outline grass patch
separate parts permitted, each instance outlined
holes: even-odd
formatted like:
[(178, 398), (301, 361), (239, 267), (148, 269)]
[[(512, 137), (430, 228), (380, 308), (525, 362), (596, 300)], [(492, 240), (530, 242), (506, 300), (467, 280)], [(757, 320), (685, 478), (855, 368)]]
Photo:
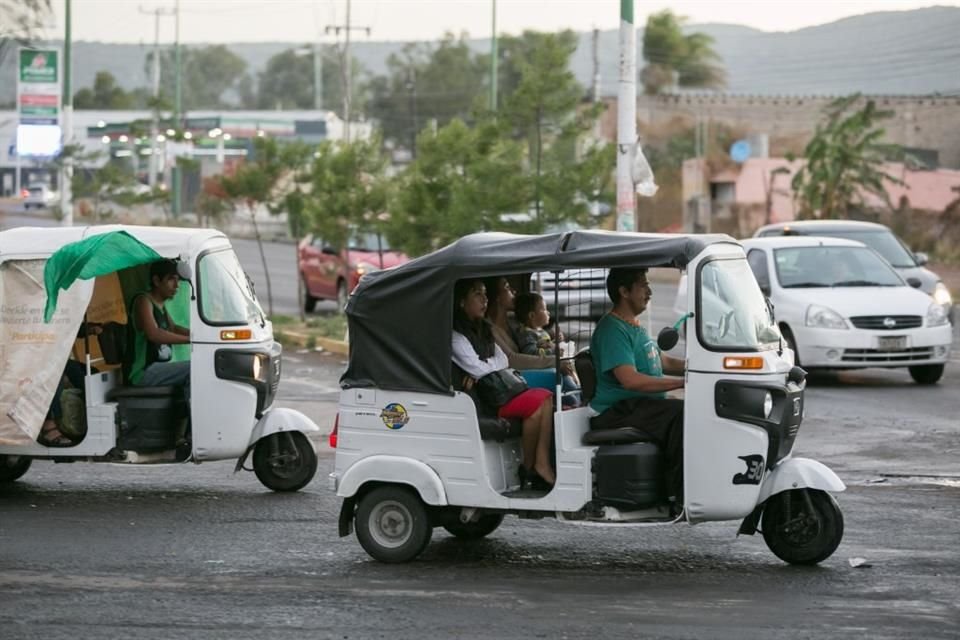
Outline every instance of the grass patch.
[(274, 338), (284, 346), (311, 349), (316, 348), (318, 338), (327, 338), (342, 341), (346, 334), (347, 326), (346, 317), (342, 314), (309, 315), (304, 323), (297, 318), (285, 315), (275, 315), (270, 318), (274, 326)]

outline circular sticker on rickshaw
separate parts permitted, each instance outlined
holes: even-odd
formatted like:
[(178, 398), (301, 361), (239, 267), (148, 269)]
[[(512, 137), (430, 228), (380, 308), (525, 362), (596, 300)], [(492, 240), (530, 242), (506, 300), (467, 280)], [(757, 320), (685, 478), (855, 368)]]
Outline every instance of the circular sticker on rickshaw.
[(381, 412), (380, 417), (388, 428), (393, 430), (397, 430), (401, 428), (409, 422), (409, 416), (404, 406), (398, 403), (390, 403), (384, 407)]

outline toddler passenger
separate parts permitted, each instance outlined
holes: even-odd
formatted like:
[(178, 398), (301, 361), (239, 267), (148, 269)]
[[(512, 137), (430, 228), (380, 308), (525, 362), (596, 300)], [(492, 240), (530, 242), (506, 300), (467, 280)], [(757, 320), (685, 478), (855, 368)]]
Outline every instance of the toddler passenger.
[[(554, 356), (558, 347), (553, 337), (544, 327), (550, 323), (550, 315), (546, 308), (544, 300), (541, 295), (534, 293), (524, 293), (516, 296), (514, 308), (516, 319), (520, 326), (516, 332), (518, 348), (521, 353), (542, 356)], [(567, 392), (580, 391), (579, 384), (573, 374), (566, 374), (562, 376), (563, 405), (567, 407), (580, 406), (580, 394), (567, 395)]]

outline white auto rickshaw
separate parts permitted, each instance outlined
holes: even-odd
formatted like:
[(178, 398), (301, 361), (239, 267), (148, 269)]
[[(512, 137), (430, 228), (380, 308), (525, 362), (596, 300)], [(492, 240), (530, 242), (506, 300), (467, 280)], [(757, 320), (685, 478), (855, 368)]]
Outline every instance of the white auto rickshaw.
[[(216, 230), (125, 226), (55, 228), (18, 228), (0, 232), (0, 363), (0, 483), (14, 481), (26, 472), (34, 460), (107, 462), (133, 465), (208, 461), (236, 458), (238, 471), (252, 452), (253, 471), (265, 486), (275, 491), (296, 491), (311, 481), (317, 466), (316, 452), (308, 436), (319, 428), (301, 412), (273, 407), (281, 376), (281, 348), (227, 237)], [(137, 386), (126, 383), (125, 366), (129, 363), (132, 326), (128, 312), (133, 297), (148, 288), (149, 264), (161, 258), (176, 259), (181, 285), (166, 307), (175, 323), (190, 330), (190, 344), (174, 346), (172, 360), (190, 360), (189, 392), (182, 386)], [(54, 400), (64, 406), (60, 432), (72, 436), (54, 447), (37, 440)], [(61, 390), (66, 365), (82, 370), (82, 388)], [(83, 328), (101, 326), (99, 336)], [(74, 401), (75, 411), (67, 411), (68, 400)]]
[[(331, 486), (343, 500), (339, 523), (341, 537), (355, 528), (360, 544), (375, 560), (400, 563), (418, 557), (438, 525), (460, 538), (480, 538), (496, 530), (506, 514), (527, 518), (555, 517), (560, 522), (625, 527), (740, 519), (739, 533), (752, 534), (759, 529), (772, 552), (788, 563), (815, 564), (829, 557), (841, 541), (844, 519), (832, 494), (846, 489), (842, 481), (822, 463), (790, 455), (804, 414), (805, 374), (784, 345), (740, 245), (728, 236), (670, 235), (577, 231), (547, 235), (476, 234), (407, 264), (363, 278), (346, 307), (352, 346), (348, 368), (342, 378), (338, 417), (330, 443), (337, 448)], [(547, 491), (522, 488), (516, 471), (522, 456), (517, 431), (497, 418), (478, 417), (477, 405), (468, 393), (454, 390), (451, 362), (453, 284), (463, 278), (514, 275), (517, 283), (529, 282), (531, 273), (553, 272), (559, 280), (565, 270), (619, 267), (686, 268), (696, 285), (689, 288), (688, 333), (684, 398), (684, 500), (680, 514), (668, 510), (658, 475), (659, 449), (632, 429), (591, 431), (589, 405), (554, 413), (556, 485)], [(576, 358), (585, 396), (589, 396), (590, 357), (582, 351)], [(661, 349), (677, 345), (677, 329), (668, 326), (660, 335)], [(557, 379), (555, 401), (562, 392)], [(559, 299), (560, 285), (550, 291)]]

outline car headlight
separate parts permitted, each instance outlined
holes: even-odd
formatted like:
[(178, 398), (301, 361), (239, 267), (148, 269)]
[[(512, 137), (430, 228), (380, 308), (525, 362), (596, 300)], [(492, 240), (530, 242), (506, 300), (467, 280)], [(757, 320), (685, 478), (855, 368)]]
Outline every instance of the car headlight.
[(379, 268), (369, 263), (361, 262), (356, 267), (356, 271), (359, 276), (362, 276), (369, 273), (374, 272), (379, 270)]
[(927, 310), (925, 325), (928, 327), (935, 327), (944, 325), (948, 323), (948, 318), (947, 313), (943, 306), (934, 301)]
[(949, 308), (953, 303), (952, 297), (949, 290), (943, 282), (937, 282), (933, 290), (932, 295), (935, 302), (941, 306)]
[(842, 317), (834, 311), (826, 307), (818, 305), (810, 305), (807, 310), (805, 320), (805, 325), (809, 327), (814, 327), (832, 329), (848, 329), (848, 325)]
[(773, 405), (773, 398), (771, 392), (766, 392), (764, 399), (763, 407), (763, 411), (764, 419), (768, 419), (772, 411)]

